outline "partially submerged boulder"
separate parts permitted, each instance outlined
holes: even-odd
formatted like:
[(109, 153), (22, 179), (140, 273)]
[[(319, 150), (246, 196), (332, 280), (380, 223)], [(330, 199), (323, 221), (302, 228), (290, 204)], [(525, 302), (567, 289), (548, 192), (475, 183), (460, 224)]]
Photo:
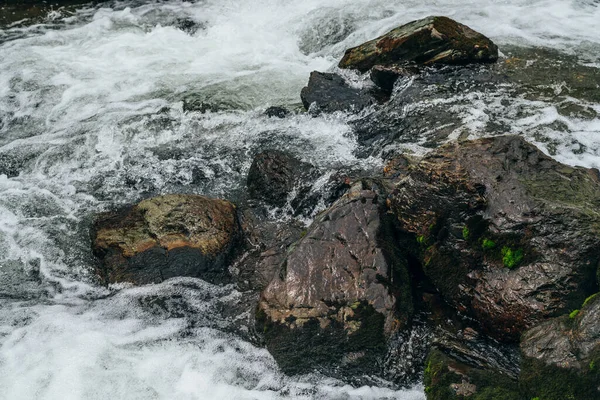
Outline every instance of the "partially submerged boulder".
[(95, 220), (92, 235), (94, 252), (102, 261), (98, 273), (105, 283), (128, 282), (136, 284), (156, 283), (172, 277), (181, 276), (199, 277), (214, 283), (226, 281), (228, 276), (227, 265), (231, 257), (240, 231), (235, 206), (227, 201), (196, 195), (175, 194), (160, 196), (142, 201), (136, 205), (114, 212), (101, 213)]
[(420, 20), (414, 21), (394, 29), (384, 35), (353, 48), (348, 49), (338, 66), (342, 68), (350, 68), (365, 72), (377, 65), (387, 65), (397, 63), (413, 63), (425, 65), (434, 64), (454, 64), (487, 63), (495, 62), (498, 58), (498, 48), (490, 39), (466, 26), (446, 17), (432, 16)]
[(336, 74), (313, 71), (310, 76), (308, 85), (301, 90), (301, 100), (307, 111), (314, 102), (317, 111), (327, 112), (344, 111), (358, 111), (377, 102), (376, 97), (369, 91), (352, 87), (340, 76)]
[(283, 370), (289, 373), (300, 373), (331, 366), (343, 368), (358, 368), (362, 365), (372, 365), (385, 348), (386, 338), (409, 320), (413, 310), (407, 267), (394, 248), (393, 232), (388, 231), (391, 221), (382, 210), (382, 196), (366, 182), (358, 182), (327, 211), (319, 215), (301, 240), (291, 247), (281, 265), (279, 272), (261, 294), (257, 320), (265, 335), (267, 346)]
[(571, 167), (556, 162), (520, 137), (505, 136), (445, 145), (412, 165), (401, 167), (396, 189), (390, 197), (390, 206), (404, 231), (414, 235), (416, 256), (421, 263), (425, 274), (440, 292), (454, 307), (479, 321), (484, 332), (504, 341), (516, 341), (522, 332), (549, 317), (559, 315), (578, 306), (586, 296), (598, 290), (595, 276), (600, 256), (600, 185), (597, 170)]
[(524, 358), (520, 380), (528, 395), (542, 399), (554, 400), (565, 399), (591, 400), (600, 398), (600, 295), (596, 294), (588, 297), (580, 310), (574, 310), (569, 314), (543, 322), (525, 333), (521, 341), (521, 349)]
[(407, 68), (396, 65), (387, 66), (377, 65), (370, 70), (370, 78), (378, 87), (387, 92), (392, 92), (395, 83), (399, 78), (412, 76), (416, 74), (415, 69)]
[(313, 166), (298, 159), (291, 154), (283, 151), (269, 149), (257, 154), (254, 158), (247, 177), (247, 184), (249, 195), (253, 198), (262, 200), (268, 204), (274, 206), (281, 207), (285, 205), (291, 192), (296, 189), (301, 191), (306, 189), (305, 179), (314, 170)]

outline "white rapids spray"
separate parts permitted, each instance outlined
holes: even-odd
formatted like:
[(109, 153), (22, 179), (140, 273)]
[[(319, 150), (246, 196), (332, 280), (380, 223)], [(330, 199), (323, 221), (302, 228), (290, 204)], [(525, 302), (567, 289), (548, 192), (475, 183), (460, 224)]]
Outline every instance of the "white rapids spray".
[[(0, 174), (0, 399), (268, 399), (291, 398), (322, 399), (424, 399), (423, 388), (399, 389), (387, 382), (357, 389), (323, 376), (285, 377), (267, 352), (246, 341), (248, 312), (223, 313), (246, 296), (230, 287), (219, 287), (193, 279), (178, 279), (142, 288), (98, 288), (90, 275), (94, 261), (89, 248), (88, 225), (94, 213), (153, 194), (179, 191), (234, 198), (257, 151), (270, 146), (285, 149), (327, 171), (343, 167), (378, 168), (382, 161), (378, 156), (359, 158), (347, 114), (313, 117), (300, 113), (284, 119), (267, 118), (262, 111), (271, 105), (299, 106), (299, 92), (312, 70), (332, 70), (345, 49), (372, 38), (400, 24), (432, 14), (450, 16), (484, 33), (500, 45), (545, 46), (573, 56), (592, 67), (600, 65), (600, 35), (595, 28), (600, 17), (599, 1), (525, 0), (354, 1), (350, 0), (211, 0), (187, 2), (124, 1), (116, 8), (79, 9), (74, 15), (52, 14), (53, 20), (44, 24), (0, 30), (0, 162), (4, 167)], [(557, 121), (569, 127), (571, 137), (585, 145), (585, 150), (571, 148), (564, 138), (556, 157), (566, 163), (600, 167), (600, 120), (570, 118), (557, 114), (555, 106), (542, 101), (522, 100), (531, 113), (512, 120), (512, 131), (536, 140), (530, 132)], [(472, 136), (485, 124), (488, 110), (502, 110), (501, 99), (471, 99), (458, 111)], [(214, 108), (206, 113), (184, 111), (183, 104), (191, 97)], [(194, 22), (191, 32), (177, 28), (179, 21)], [(591, 103), (586, 105), (600, 115), (600, 104)], [(176, 305), (163, 304), (170, 298), (180, 299)]]

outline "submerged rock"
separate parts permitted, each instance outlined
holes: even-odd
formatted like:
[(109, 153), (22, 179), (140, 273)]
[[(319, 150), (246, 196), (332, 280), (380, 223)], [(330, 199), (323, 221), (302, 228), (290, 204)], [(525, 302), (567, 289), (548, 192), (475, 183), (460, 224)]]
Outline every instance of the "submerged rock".
[(385, 65), (407, 62), (426, 65), (433, 64), (453, 64), (486, 63), (495, 62), (498, 58), (498, 48), (490, 39), (466, 26), (446, 17), (436, 16), (431, 16), (396, 28), (382, 36), (353, 48), (347, 50), (339, 64), (339, 68), (350, 68), (365, 72), (377, 65)]
[(368, 90), (364, 90), (351, 87), (346, 82), (341, 76), (330, 73), (322, 73), (317, 71), (313, 71), (310, 76), (308, 85), (301, 90), (301, 99), (304, 106), (307, 110), (314, 103), (319, 111), (327, 112), (344, 111), (358, 111), (376, 103), (376, 98)]
[(581, 310), (574, 310), (569, 314), (541, 323), (524, 334), (521, 341), (521, 349), (524, 358), (520, 380), (529, 397), (538, 397), (542, 399), (554, 400), (574, 398), (580, 400), (591, 400), (600, 398), (600, 294), (595, 294), (586, 300)]
[(445, 145), (413, 165), (402, 169), (396, 189), (390, 197), (390, 205), (403, 230), (414, 235), (416, 253), (424, 272), (446, 300), (459, 310), (477, 319), (486, 333), (504, 341), (516, 341), (522, 332), (544, 319), (577, 307), (587, 295), (597, 290), (595, 275), (600, 257), (599, 237), (600, 229), (600, 185), (597, 171), (561, 165), (518, 136), (499, 137)]
[(290, 115), (290, 111), (287, 109), (283, 107), (279, 106), (271, 106), (266, 109), (264, 113), (267, 117), (271, 118), (276, 117), (281, 119), (286, 117)]
[(399, 257), (389, 225), (391, 221), (381, 211), (383, 200), (376, 189), (365, 182), (356, 184), (328, 210), (317, 217), (302, 239), (292, 246), (279, 268), (279, 272), (261, 294), (257, 320), (265, 336), (267, 347), (284, 371), (291, 373), (302, 373), (317, 368), (337, 367), (351, 369), (373, 364), (385, 349), (386, 338), (409, 320), (413, 309), (406, 262)]
[(228, 201), (208, 198), (196, 195), (166, 195), (145, 200), (134, 206), (119, 211), (100, 214), (95, 221), (92, 234), (94, 253), (103, 261), (98, 273), (105, 283), (128, 282), (139, 284), (156, 283), (175, 276), (189, 276), (198, 277), (214, 283), (226, 281), (228, 277), (227, 264), (231, 257), (240, 232), (235, 206)]

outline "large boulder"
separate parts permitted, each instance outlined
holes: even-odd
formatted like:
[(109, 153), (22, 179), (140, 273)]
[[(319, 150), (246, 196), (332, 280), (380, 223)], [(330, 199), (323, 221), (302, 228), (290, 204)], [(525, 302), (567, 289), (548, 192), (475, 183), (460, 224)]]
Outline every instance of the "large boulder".
[(431, 16), (399, 27), (377, 38), (353, 48), (348, 49), (339, 64), (339, 68), (350, 68), (365, 72), (377, 65), (388, 65), (398, 63), (413, 63), (426, 65), (433, 64), (453, 64), (486, 63), (495, 62), (498, 58), (498, 48), (490, 39), (466, 26), (446, 17), (436, 16)]
[(567, 399), (591, 400), (600, 398), (600, 295), (596, 294), (585, 300), (581, 310), (574, 310), (569, 314), (543, 322), (525, 333), (522, 338), (521, 349), (524, 358), (520, 380), (529, 397), (552, 400)]
[(226, 281), (228, 276), (227, 265), (231, 259), (240, 231), (235, 205), (227, 201), (196, 195), (175, 195), (160, 196), (142, 201), (135, 206), (101, 214), (96, 219), (92, 232), (93, 252), (102, 260), (98, 273), (105, 283), (128, 282), (136, 284), (156, 283), (175, 276), (187, 276), (200, 277), (208, 281), (216, 283)]
[(277, 273), (262, 293), (256, 320), (265, 335), (267, 347), (284, 371), (291, 373), (309, 372), (314, 368), (361, 368), (366, 365), (373, 366), (373, 362), (385, 349), (386, 338), (409, 320), (413, 309), (407, 267), (394, 247), (395, 241), (390, 225), (393, 221), (384, 211), (385, 198), (367, 181), (356, 184), (328, 210), (320, 214), (302, 238), (290, 248)]
[(414, 236), (415, 255), (421, 263), (424, 272), (445, 299), (460, 311), (478, 320), (484, 332), (504, 341), (517, 341), (522, 332), (545, 319), (578, 307), (586, 296), (597, 290), (596, 272), (600, 255), (600, 212), (600, 186), (597, 170), (571, 167), (556, 162), (520, 137), (504, 136), (445, 145), (416, 162), (397, 162), (397, 187), (389, 199), (391, 210), (397, 216), (402, 230)]
[(313, 71), (310, 76), (308, 84), (301, 91), (301, 99), (304, 107), (308, 110), (312, 104), (315, 104), (315, 111), (324, 112), (347, 111), (358, 111), (364, 108), (377, 103), (377, 98), (371, 91), (352, 87), (340, 76), (336, 74)]

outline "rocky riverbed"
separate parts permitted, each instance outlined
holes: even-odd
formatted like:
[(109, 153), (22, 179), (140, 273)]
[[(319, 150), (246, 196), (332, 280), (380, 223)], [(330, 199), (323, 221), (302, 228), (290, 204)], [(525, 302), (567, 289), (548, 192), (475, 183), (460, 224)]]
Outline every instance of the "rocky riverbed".
[[(57, 398), (64, 395), (71, 372), (77, 376), (69, 395), (73, 398), (205, 398), (591, 399), (600, 397), (600, 331), (598, 285), (600, 277), (600, 178), (597, 134), (600, 109), (600, 60), (581, 52), (600, 44), (593, 34), (583, 46), (569, 46), (567, 37), (544, 47), (545, 33), (522, 31), (537, 38), (536, 46), (511, 40), (475, 18), (426, 14), (414, 4), (415, 19), (397, 18), (406, 5), (349, 6), (280, 5), (272, 19), (240, 32), (241, 23), (264, 17), (262, 4), (244, 3), (239, 10), (210, 2), (23, 2), (2, 8), (0, 50), (4, 52), (0, 108), (1, 255), (0, 368), (7, 398)], [(230, 36), (255, 38), (243, 47), (231, 45)], [(290, 41), (273, 50), (274, 31)], [(251, 56), (257, 52), (279, 61), (269, 64)], [(592, 1), (580, 18), (599, 7)], [(292, 59), (298, 65), (284, 79)]]

